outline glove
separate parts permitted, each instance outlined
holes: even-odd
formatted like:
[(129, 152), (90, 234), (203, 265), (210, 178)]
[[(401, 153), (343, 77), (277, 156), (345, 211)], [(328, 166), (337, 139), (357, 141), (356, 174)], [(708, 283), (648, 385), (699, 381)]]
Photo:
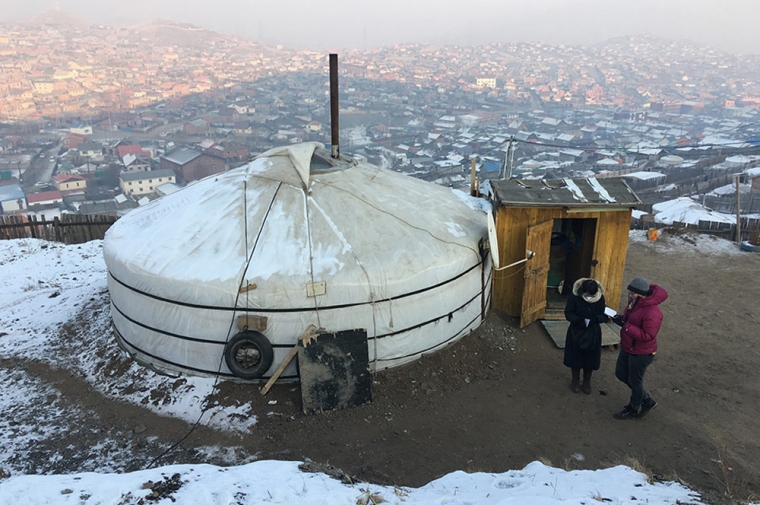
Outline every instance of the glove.
[(621, 316), (616, 314), (611, 319), (614, 323), (621, 327), (625, 325), (625, 321)]

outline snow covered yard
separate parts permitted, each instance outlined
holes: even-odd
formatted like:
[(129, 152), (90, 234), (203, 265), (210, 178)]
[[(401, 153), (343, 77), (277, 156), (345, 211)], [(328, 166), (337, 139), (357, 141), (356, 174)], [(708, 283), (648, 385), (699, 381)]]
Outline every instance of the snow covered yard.
[[(191, 377), (178, 379), (156, 374), (136, 364), (116, 346), (111, 333), (105, 265), (103, 261), (101, 240), (73, 246), (31, 239), (0, 242), (0, 354), (6, 366), (0, 369), (0, 379), (5, 386), (0, 393), (2, 444), (0, 467), (13, 471), (48, 472), (76, 469), (84, 471), (107, 470), (123, 470), (133, 466), (140, 448), (125, 443), (125, 434), (115, 432), (92, 413), (65, 404), (63, 395), (54, 382), (43, 380), (39, 375), (50, 369), (76, 374), (106, 397), (133, 404), (162, 416), (172, 416), (194, 424), (206, 407), (201, 423), (223, 430), (242, 431), (257, 421), (248, 404), (220, 407), (206, 404), (214, 385), (213, 379)], [(75, 439), (78, 431), (84, 440), (86, 430), (91, 437), (103, 432), (102, 442), (88, 448), (48, 449), (48, 458), (40, 456), (42, 443), (51, 442), (65, 434)]]
[[(101, 240), (80, 245), (68, 246), (59, 243), (30, 239), (18, 241), (3, 241), (0, 245), (0, 305), (2, 312), (0, 319), (4, 335), (0, 341), (0, 349), (5, 359), (20, 357), (74, 370), (103, 393), (147, 408), (158, 414), (174, 416), (194, 423), (205, 407), (206, 398), (214, 388), (214, 379), (193, 377), (173, 378), (156, 374), (132, 361), (116, 346), (111, 332), (105, 265), (103, 261)], [(222, 409), (207, 406), (204, 423), (221, 429), (244, 431), (257, 420), (248, 405)]]

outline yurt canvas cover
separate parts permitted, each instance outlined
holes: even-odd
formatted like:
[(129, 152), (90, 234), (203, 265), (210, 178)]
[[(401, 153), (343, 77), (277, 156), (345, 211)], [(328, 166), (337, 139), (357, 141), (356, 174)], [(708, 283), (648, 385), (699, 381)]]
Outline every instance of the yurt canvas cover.
[[(234, 376), (223, 353), (241, 330), (236, 321), (244, 314), (264, 323), (257, 331), (272, 348), (271, 364), (250, 378), (268, 379), (310, 324), (329, 331), (366, 328), (371, 368), (379, 370), (406, 363), (453, 342), (480, 326), (488, 306), (491, 280), (490, 258), (480, 245), (487, 234), (485, 214), (468, 206), (452, 190), (347, 158), (332, 160), (321, 144), (310, 143), (270, 150), (245, 166), (203, 180), (127, 214), (110, 228), (104, 242), (114, 331), (120, 345), (141, 362), (164, 372)], [(297, 378), (297, 365), (291, 363), (281, 377)]]

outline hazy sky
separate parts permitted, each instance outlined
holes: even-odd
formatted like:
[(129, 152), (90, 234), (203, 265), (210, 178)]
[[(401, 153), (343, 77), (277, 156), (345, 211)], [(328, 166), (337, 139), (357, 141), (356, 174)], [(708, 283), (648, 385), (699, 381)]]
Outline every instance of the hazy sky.
[[(323, 50), (353, 48), (366, 49), (378, 46), (412, 42), (465, 45), (515, 41), (542, 41), (552, 44), (572, 44), (589, 45), (622, 35), (649, 34), (675, 39), (685, 39), (731, 52), (760, 54), (760, 0), (462, 0), (455, 2), (448, 0), (218, 0), (58, 0), (61, 8), (90, 22), (117, 25), (143, 23), (161, 18), (192, 23), (224, 33), (240, 35), (269, 44), (281, 44), (288, 48)], [(3, 0), (0, 21), (22, 20), (54, 7), (56, 0)]]

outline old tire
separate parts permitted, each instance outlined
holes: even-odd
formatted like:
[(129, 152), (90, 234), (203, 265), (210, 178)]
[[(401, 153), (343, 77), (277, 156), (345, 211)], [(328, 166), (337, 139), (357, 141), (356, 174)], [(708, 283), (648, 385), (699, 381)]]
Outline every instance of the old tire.
[(236, 377), (247, 380), (259, 378), (271, 367), (273, 360), (273, 350), (271, 344), (265, 336), (257, 332), (245, 331), (237, 334), (227, 343), (224, 353), (225, 361), (229, 369)]

